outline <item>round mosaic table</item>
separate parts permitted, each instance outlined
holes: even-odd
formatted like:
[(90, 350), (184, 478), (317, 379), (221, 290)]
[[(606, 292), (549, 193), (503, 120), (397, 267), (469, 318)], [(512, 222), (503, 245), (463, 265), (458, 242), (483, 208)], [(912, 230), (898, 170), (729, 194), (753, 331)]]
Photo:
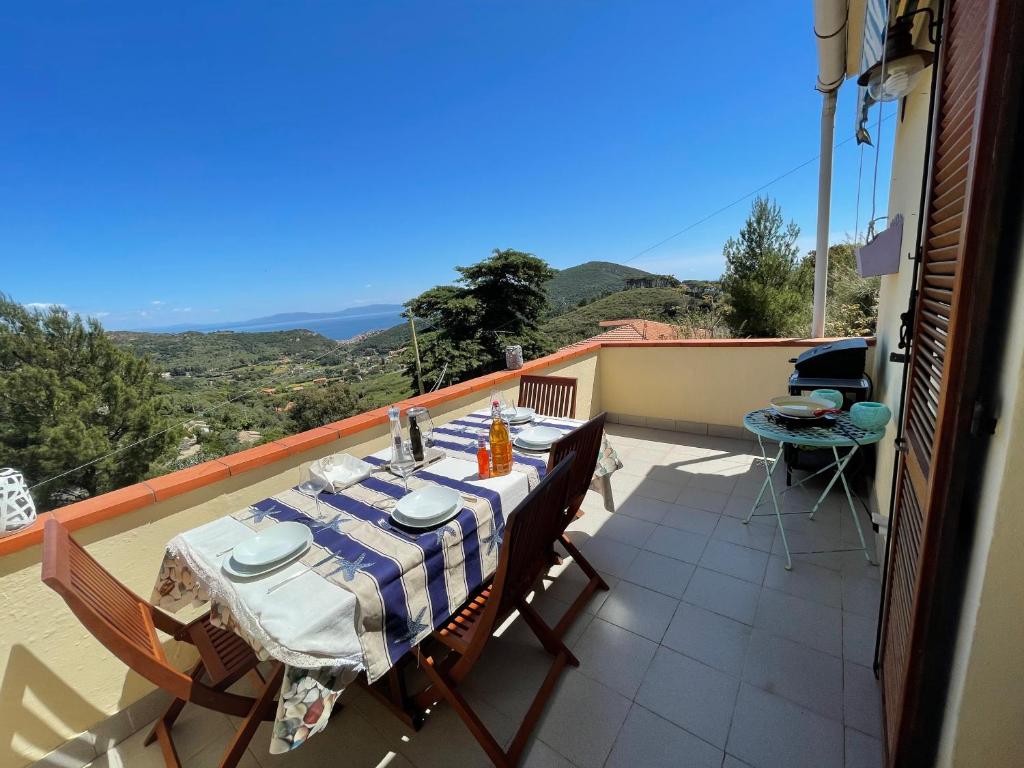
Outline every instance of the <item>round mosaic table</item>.
[[(798, 487), (814, 477), (834, 469), (833, 475), (809, 512), (812, 520), (824, 500), (837, 482), (841, 482), (865, 557), (872, 562), (844, 472), (856, 452), (864, 446), (879, 442), (885, 434), (885, 430), (867, 431), (855, 426), (846, 412), (836, 413), (834, 422), (828, 425), (791, 427), (775, 419), (774, 409), (767, 408), (750, 412), (744, 418), (744, 427), (757, 436), (765, 467), (766, 478), (743, 524), (749, 523), (765, 492), (769, 491), (786, 555), (786, 570), (793, 567), (777, 496), (793, 488)], [(777, 493), (773, 480), (774, 468), (778, 465), (786, 444), (794, 446), (831, 449), (834, 461), (789, 488)], [(769, 459), (764, 440), (776, 441), (780, 447), (774, 459)], [(844, 456), (840, 456), (839, 448), (850, 448)]]

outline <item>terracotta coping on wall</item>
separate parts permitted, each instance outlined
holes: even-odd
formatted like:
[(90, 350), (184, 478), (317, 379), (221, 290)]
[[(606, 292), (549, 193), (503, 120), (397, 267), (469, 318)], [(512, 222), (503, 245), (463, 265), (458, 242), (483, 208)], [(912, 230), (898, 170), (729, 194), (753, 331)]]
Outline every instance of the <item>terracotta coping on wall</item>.
[[(379, 408), (352, 417), (128, 486), (39, 515), (35, 523), (20, 531), (0, 539), (0, 557), (41, 543), (44, 520), (52, 514), (72, 531), (131, 512), (158, 501), (162, 501), (331, 442), (387, 423), (387, 408)], [(550, 355), (526, 363), (518, 370), (497, 372), (395, 403), (403, 410), (413, 406), (432, 407), (506, 384), (526, 374), (588, 355), (606, 347), (790, 347), (813, 346), (838, 339), (764, 339), (597, 341), (566, 347)]]
[[(604, 341), (599, 344), (604, 348), (637, 347), (719, 347), (723, 348), (736, 347), (748, 348), (759, 347), (809, 347), (842, 340), (848, 337), (835, 337), (833, 338), (787, 338), (771, 339), (761, 338), (739, 339), (700, 339), (666, 340)], [(873, 336), (865, 339), (869, 347), (875, 345), (876, 340)]]

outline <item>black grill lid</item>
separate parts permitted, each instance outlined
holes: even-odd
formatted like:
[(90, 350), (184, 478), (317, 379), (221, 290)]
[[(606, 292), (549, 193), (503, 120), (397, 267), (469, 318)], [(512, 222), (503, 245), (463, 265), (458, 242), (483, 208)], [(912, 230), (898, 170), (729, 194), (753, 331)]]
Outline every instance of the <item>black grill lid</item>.
[(850, 338), (817, 346), (804, 352), (795, 359), (795, 370), (801, 377), (842, 378), (859, 378), (864, 374), (866, 360), (867, 340), (863, 338)]

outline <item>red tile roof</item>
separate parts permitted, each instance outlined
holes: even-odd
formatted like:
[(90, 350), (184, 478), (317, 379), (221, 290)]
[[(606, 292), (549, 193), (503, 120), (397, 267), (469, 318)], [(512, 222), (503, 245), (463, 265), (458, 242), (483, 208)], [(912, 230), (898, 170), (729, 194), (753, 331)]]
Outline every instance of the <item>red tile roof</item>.
[(599, 325), (610, 330), (568, 346), (570, 348), (595, 342), (624, 341), (668, 340), (678, 339), (678, 330), (669, 324), (641, 319), (603, 320)]

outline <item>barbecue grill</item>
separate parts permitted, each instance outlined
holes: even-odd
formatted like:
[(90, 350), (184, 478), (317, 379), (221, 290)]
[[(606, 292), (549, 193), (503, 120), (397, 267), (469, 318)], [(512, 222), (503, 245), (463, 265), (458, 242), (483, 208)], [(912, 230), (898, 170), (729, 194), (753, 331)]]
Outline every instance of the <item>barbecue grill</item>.
[[(864, 338), (852, 338), (820, 345), (809, 349), (790, 361), (794, 364), (794, 372), (790, 375), (788, 384), (789, 394), (795, 396), (806, 395), (816, 389), (835, 389), (844, 395), (843, 410), (848, 410), (853, 403), (869, 400), (872, 392), (872, 382), (865, 372), (868, 343)], [(787, 444), (784, 454), (787, 470), (787, 486), (791, 481), (791, 470), (816, 470), (832, 459), (831, 455), (823, 456), (824, 452), (803, 450)]]

